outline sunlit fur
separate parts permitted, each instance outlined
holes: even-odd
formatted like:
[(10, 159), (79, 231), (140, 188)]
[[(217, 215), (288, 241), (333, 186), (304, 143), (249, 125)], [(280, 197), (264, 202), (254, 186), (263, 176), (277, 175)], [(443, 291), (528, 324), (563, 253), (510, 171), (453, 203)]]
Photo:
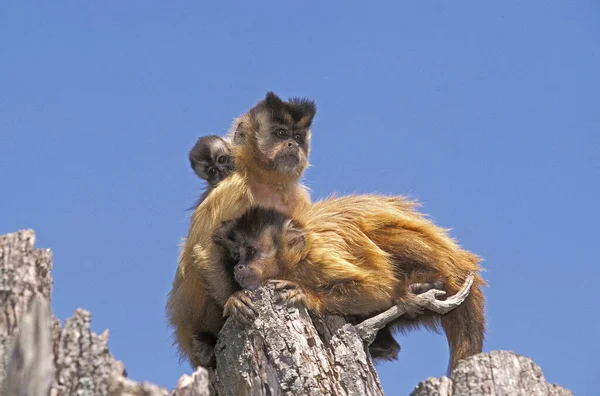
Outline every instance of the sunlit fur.
[[(480, 271), (479, 257), (463, 249), (448, 235), (447, 230), (439, 227), (416, 210), (417, 203), (401, 197), (390, 197), (375, 195), (354, 195), (338, 198), (332, 197), (315, 203), (297, 219), (281, 223), (273, 235), (281, 235), (277, 260), (270, 262), (280, 268), (277, 278), (298, 283), (306, 291), (308, 308), (318, 314), (356, 315), (365, 318), (377, 314), (410, 297), (407, 288), (410, 284), (441, 280), (447, 293), (451, 295), (459, 291), (469, 273)], [(444, 315), (433, 314), (429, 311), (413, 320), (400, 318), (391, 325), (396, 328), (407, 329), (421, 324), (434, 331), (440, 322), (448, 339), (451, 356), (449, 369), (454, 368), (458, 360), (482, 351), (485, 327), (484, 298), (480, 288), (485, 283), (477, 273), (470, 295), (459, 307)], [(259, 224), (255, 217), (266, 215), (252, 208), (240, 221), (250, 224)], [(273, 224), (268, 229), (272, 233)]]
[[(211, 239), (215, 229), (221, 222), (239, 217), (251, 206), (257, 204), (274, 207), (292, 216), (307, 210), (311, 203), (308, 189), (298, 182), (304, 168), (300, 167), (295, 174), (282, 174), (278, 170), (258, 166), (254, 163), (261, 160), (261, 152), (257, 146), (269, 138), (261, 128), (266, 127), (263, 115), (274, 112), (285, 115), (290, 108), (290, 102), (280, 102), (286, 105), (273, 108), (265, 105), (268, 98), (272, 101), (274, 94), (269, 93), (266, 98), (258, 103), (254, 108), (234, 122), (234, 128), (228, 136), (244, 137), (234, 143), (233, 153), (236, 170), (227, 178), (219, 183), (199, 206), (193, 211), (187, 237), (183, 243), (175, 276), (166, 307), (166, 313), (170, 324), (174, 329), (175, 342), (182, 358), (188, 358), (193, 366), (206, 364), (206, 362), (195, 360), (192, 341), (197, 333), (206, 332), (216, 337), (223, 324), (222, 315), (222, 308), (230, 294), (230, 280), (223, 270), (220, 255)], [(314, 104), (307, 107), (308, 115), (299, 117), (299, 121), (309, 126), (315, 111)], [(292, 102), (291, 109), (295, 111), (290, 116), (299, 114), (300, 105), (295, 107)], [(313, 103), (306, 100), (302, 103)]]

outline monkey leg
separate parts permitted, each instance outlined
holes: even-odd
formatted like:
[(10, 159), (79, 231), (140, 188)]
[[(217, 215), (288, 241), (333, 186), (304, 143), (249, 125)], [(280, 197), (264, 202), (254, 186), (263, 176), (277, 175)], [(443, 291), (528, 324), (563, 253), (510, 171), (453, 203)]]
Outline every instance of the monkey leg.
[(369, 351), (373, 359), (378, 359), (390, 361), (397, 359), (399, 353), (401, 349), (400, 345), (398, 343), (394, 338), (391, 332), (391, 327), (387, 326), (379, 330), (374, 340), (369, 347)]
[(404, 315), (408, 318), (413, 319), (423, 314), (424, 312), (424, 308), (416, 298), (416, 295), (410, 292), (406, 292), (403, 296), (394, 298), (395, 305), (402, 307), (404, 311)]
[(445, 283), (440, 280), (436, 280), (438, 281), (413, 283), (408, 286), (408, 291), (414, 294), (421, 294), (430, 290), (433, 289), (443, 290)]
[(231, 316), (239, 325), (250, 326), (256, 318), (258, 314), (253, 302), (247, 294), (245, 290), (235, 292), (225, 303), (223, 317)]
[(205, 332), (200, 332), (195, 334), (194, 338), (192, 340), (192, 347), (190, 361), (194, 369), (200, 366), (207, 368), (212, 368), (216, 367), (216, 360), (214, 350), (217, 341), (216, 337), (209, 333)]
[[(413, 319), (424, 314), (424, 308), (421, 303), (416, 298), (417, 295), (424, 293), (433, 289), (443, 290), (446, 283), (438, 278), (438, 274), (418, 273), (414, 273), (409, 279), (402, 281), (397, 289), (397, 296), (395, 300), (396, 304), (402, 306), (406, 311), (405, 316), (409, 319)], [(430, 278), (426, 280), (422, 278)]]

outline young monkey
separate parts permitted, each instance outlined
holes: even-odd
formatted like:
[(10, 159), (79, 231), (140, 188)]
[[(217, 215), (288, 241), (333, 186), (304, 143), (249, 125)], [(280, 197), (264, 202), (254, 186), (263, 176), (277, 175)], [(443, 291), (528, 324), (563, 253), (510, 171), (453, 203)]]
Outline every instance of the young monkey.
[[(469, 295), (461, 305), (444, 315), (422, 310), (415, 298), (416, 294), (439, 287), (450, 295), (457, 293), (470, 273), (477, 273), (479, 258), (473, 254), (460, 248), (447, 234), (446, 230), (435, 225), (414, 209), (416, 204), (401, 197), (387, 197), (375, 195), (353, 196), (329, 198), (313, 204), (300, 221), (269, 208), (253, 207), (237, 220), (224, 223), (212, 237), (226, 252), (225, 269), (241, 288), (254, 290), (266, 281), (273, 282), (284, 300), (302, 304), (317, 314), (325, 313), (366, 318), (384, 311), (395, 305), (402, 304), (408, 313), (388, 325), (377, 348), (389, 349), (383, 358), (394, 359), (394, 352), (389, 355), (391, 328), (414, 328), (421, 324), (434, 331), (440, 322), (448, 339), (451, 355), (449, 370), (453, 369), (458, 361), (481, 351), (485, 331), (484, 299), (479, 287), (485, 283), (477, 274)], [(225, 305), (225, 312), (242, 324), (251, 323), (256, 315), (252, 302), (246, 294), (237, 290)]]
[(266, 207), (273, 207), (290, 216), (294, 217), (306, 210), (311, 204), (309, 190), (298, 181), (307, 167), (310, 147), (312, 121), (316, 112), (316, 106), (312, 100), (295, 98), (285, 101), (270, 91), (264, 99), (235, 121), (232, 130), (231, 151), (236, 170), (217, 184), (193, 212), (188, 234), (181, 251), (178, 267), (168, 299), (166, 310), (168, 319), (175, 332), (175, 341), (182, 357), (188, 358), (193, 367), (214, 365), (214, 343), (223, 324), (223, 306), (232, 293), (232, 280), (223, 269), (221, 253), (212, 240), (213, 231), (223, 222), (239, 217), (250, 207), (259, 203)]
[(231, 174), (234, 169), (234, 164), (229, 141), (217, 135), (209, 135), (200, 137), (189, 153), (190, 166), (194, 170), (198, 177), (208, 182), (207, 188), (193, 208), (197, 207), (205, 200), (208, 195), (217, 185), (220, 182)]

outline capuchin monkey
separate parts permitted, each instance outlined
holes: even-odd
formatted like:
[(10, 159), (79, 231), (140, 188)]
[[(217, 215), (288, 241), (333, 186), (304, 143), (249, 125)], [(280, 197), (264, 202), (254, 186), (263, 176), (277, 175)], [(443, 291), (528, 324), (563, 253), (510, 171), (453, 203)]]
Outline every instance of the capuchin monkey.
[[(224, 268), (236, 284), (232, 289), (232, 295), (224, 306), (224, 313), (243, 325), (251, 324), (257, 315), (252, 302), (242, 289), (253, 290), (268, 281), (273, 283), (283, 301), (305, 306), (317, 315), (330, 314), (368, 318), (397, 305), (402, 305), (407, 314), (388, 324), (374, 348), (384, 359), (393, 359), (400, 348), (390, 342), (392, 328), (409, 329), (422, 325), (435, 331), (440, 323), (446, 334), (450, 349), (449, 373), (459, 360), (481, 352), (485, 331), (484, 298), (479, 286), (486, 284), (478, 274), (480, 258), (460, 247), (448, 234), (446, 230), (435, 225), (415, 209), (416, 203), (401, 197), (389, 197), (377, 195), (352, 195), (345, 197), (333, 197), (314, 203), (304, 214), (301, 220), (293, 218), (274, 209), (255, 206), (239, 218), (222, 224), (213, 235), (214, 240), (222, 249)], [(470, 293), (463, 303), (453, 310), (443, 315), (423, 310), (415, 295), (436, 287), (451, 295), (457, 293), (472, 272), (476, 275)]]
[(308, 165), (311, 136), (311, 126), (316, 110), (315, 103), (308, 99), (292, 98), (286, 102), (270, 91), (264, 98), (245, 114), (235, 120), (229, 135), (232, 139), (230, 147), (235, 169), (229, 176), (219, 182), (195, 209), (192, 215), (188, 234), (182, 247), (177, 269), (166, 307), (166, 313), (170, 324), (174, 329), (175, 342), (182, 358), (187, 358), (194, 368), (198, 366), (211, 367), (215, 365), (214, 348), (218, 333), (223, 325), (223, 307), (233, 291), (233, 280), (227, 274), (223, 266), (221, 252), (211, 239), (215, 229), (224, 221), (235, 219), (255, 204), (275, 208), (289, 216), (294, 217), (307, 210), (311, 204), (309, 190), (298, 181)]
[(208, 182), (207, 188), (193, 208), (199, 206), (216, 186), (220, 182), (231, 174), (234, 169), (234, 165), (229, 142), (225, 139), (216, 135), (209, 135), (200, 137), (189, 153), (190, 166), (194, 170), (198, 177)]

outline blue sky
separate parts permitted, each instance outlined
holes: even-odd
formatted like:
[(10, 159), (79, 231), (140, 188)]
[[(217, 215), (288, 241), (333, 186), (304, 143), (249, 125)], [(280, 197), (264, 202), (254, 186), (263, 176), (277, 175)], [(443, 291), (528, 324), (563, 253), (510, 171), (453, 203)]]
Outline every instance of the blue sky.
[[(63, 321), (79, 306), (92, 311), (95, 332), (110, 328), (110, 350), (125, 363), (130, 377), (172, 387), (189, 366), (178, 363), (164, 316), (164, 304), (177, 263), (178, 243), (187, 231), (189, 208), (204, 188), (188, 166), (187, 153), (199, 135), (225, 132), (232, 120), (272, 90), (284, 97), (309, 96), (319, 107), (313, 128), (312, 166), (304, 176), (316, 199), (337, 192), (408, 194), (424, 202), (423, 210), (445, 227), (450, 227), (463, 246), (484, 257), (489, 330), (484, 350), (509, 349), (535, 359), (549, 381), (571, 388), (577, 395), (592, 394), (592, 377), (600, 375), (596, 282), (600, 275), (598, 231), (600, 192), (600, 3), (592, 1), (398, 2), (202, 2), (111, 1), (107, 2), (23, 2), (7, 0), (0, 2), (0, 234), (33, 227), (37, 235), (37, 246), (53, 248), (55, 262), (52, 310)], [(397, 337), (403, 348), (398, 362), (379, 365), (380, 377), (387, 394), (407, 394), (420, 380), (444, 374), (449, 354), (444, 337), (423, 331)]]

